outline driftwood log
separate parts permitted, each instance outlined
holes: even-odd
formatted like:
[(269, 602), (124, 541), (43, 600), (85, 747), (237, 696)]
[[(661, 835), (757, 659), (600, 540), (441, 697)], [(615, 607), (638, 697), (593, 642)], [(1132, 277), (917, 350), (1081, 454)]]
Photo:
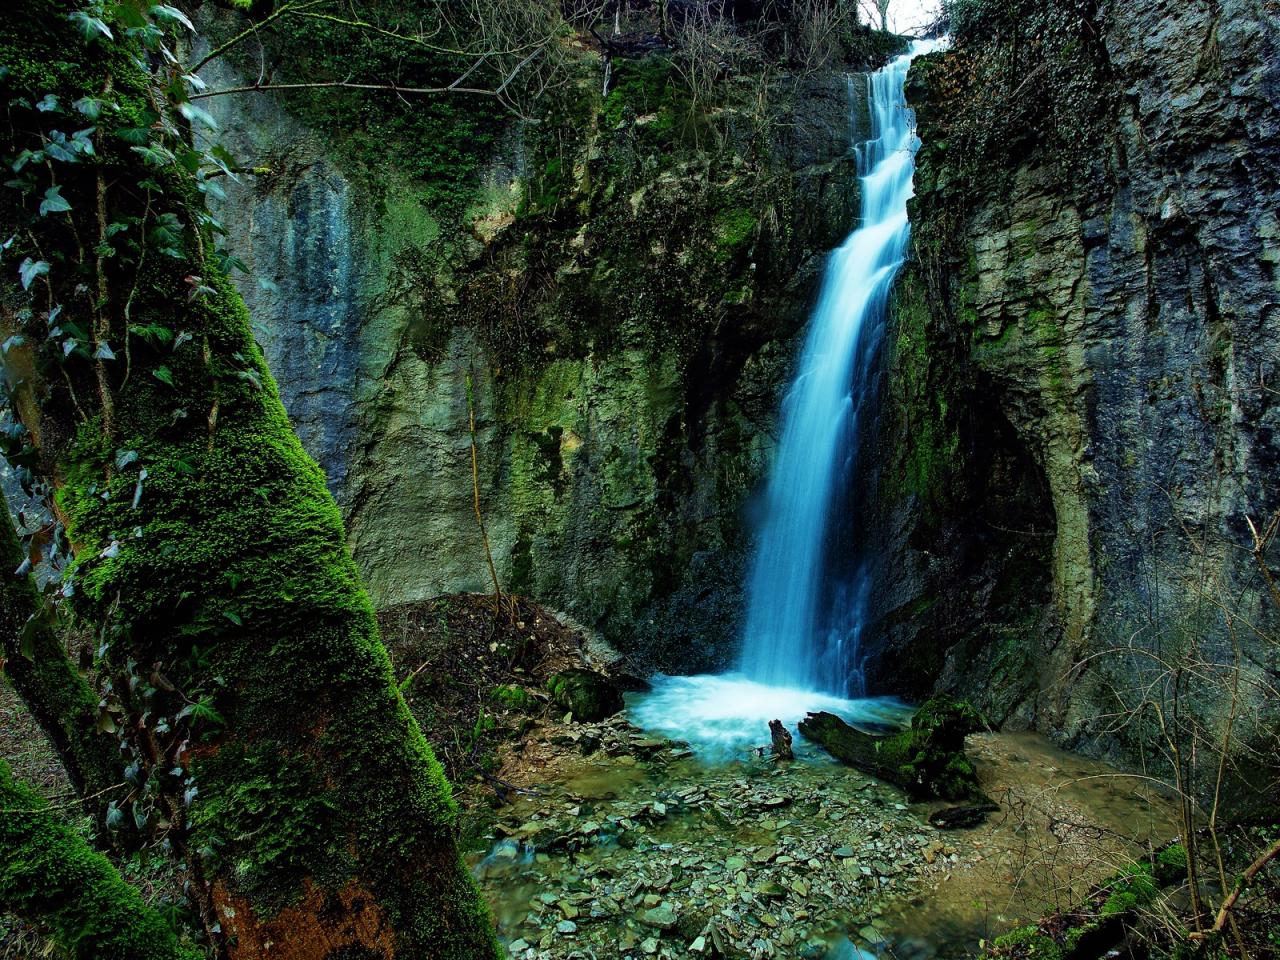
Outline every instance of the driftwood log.
[(908, 729), (884, 736), (877, 736), (857, 730), (835, 715), (823, 712), (811, 713), (799, 726), (800, 735), (822, 746), (837, 759), (872, 776), (900, 787), (916, 800), (939, 799), (991, 803), (980, 791), (975, 769), (965, 753), (964, 742), (967, 735), (989, 727), (978, 711), (969, 704), (943, 696), (930, 700), (917, 711)]

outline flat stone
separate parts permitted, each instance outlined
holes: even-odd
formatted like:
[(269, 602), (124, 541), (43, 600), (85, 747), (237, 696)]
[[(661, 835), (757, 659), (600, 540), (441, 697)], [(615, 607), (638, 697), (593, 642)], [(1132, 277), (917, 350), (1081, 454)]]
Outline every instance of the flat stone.
[(678, 921), (678, 915), (674, 909), (664, 904), (645, 911), (641, 917), (641, 922), (648, 926), (664, 930), (672, 929)]

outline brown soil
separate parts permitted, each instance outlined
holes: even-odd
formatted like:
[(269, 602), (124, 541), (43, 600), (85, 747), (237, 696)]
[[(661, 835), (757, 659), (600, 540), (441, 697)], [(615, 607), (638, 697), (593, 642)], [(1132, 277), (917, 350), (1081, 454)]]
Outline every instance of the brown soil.
[(387, 609), (379, 613), (379, 625), (407, 703), (455, 785), (480, 779), (501, 790), (502, 786), (492, 775), (505, 745), (519, 739), (532, 723), (531, 717), (545, 713), (550, 704), (545, 683), (555, 672), (585, 663), (584, 636), (535, 603), (519, 598), (504, 598), (502, 611), (496, 614), (493, 596), (462, 593)]

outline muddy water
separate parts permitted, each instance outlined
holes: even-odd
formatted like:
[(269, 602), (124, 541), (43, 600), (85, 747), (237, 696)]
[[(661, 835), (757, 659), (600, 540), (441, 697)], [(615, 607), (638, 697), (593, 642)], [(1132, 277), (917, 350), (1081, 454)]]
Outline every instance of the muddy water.
[(970, 737), (968, 745), (985, 791), (1002, 806), (982, 827), (944, 835), (960, 854), (954, 869), (928, 877), (911, 896), (894, 903), (886, 913), (895, 955), (906, 960), (964, 956), (985, 939), (1077, 901), (1092, 885), (1108, 877), (1139, 854), (1174, 837), (1178, 833), (1177, 804), (1147, 781), (1059, 749), (1041, 737), (1029, 734), (989, 734)]
[(470, 859), (511, 955), (533, 960), (706, 957), (714, 944), (730, 956), (826, 959), (890, 955), (916, 960), (964, 956), (983, 937), (990, 937), (1071, 899), (1143, 847), (1174, 835), (1174, 807), (1133, 778), (1058, 750), (1038, 737), (1002, 734), (974, 736), (969, 743), (985, 789), (1003, 808), (984, 825), (968, 831), (938, 832), (926, 822), (933, 806), (909, 804), (900, 792), (821, 758), (782, 766), (753, 756), (707, 765), (679, 747), (616, 722), (591, 727), (546, 726), (506, 766), (501, 776), (527, 791), (497, 812), (486, 847)]

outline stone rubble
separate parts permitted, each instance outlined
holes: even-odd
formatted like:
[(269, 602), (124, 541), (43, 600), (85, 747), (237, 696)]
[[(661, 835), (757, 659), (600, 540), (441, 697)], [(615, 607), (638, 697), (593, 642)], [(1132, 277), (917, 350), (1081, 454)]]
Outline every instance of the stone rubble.
[(753, 756), (719, 766), (699, 763), (685, 744), (648, 737), (618, 717), (593, 725), (554, 726), (525, 745), (520, 768), (541, 770), (534, 794), (499, 812), (490, 835), (491, 849), (476, 865), (476, 875), (494, 907), (500, 935), (511, 957), (523, 960), (629, 960), (721, 956), (817, 960), (848, 938), (869, 949), (884, 943), (884, 902), (907, 895), (922, 874), (946, 869), (957, 855), (894, 789), (827, 762), (781, 763)]

